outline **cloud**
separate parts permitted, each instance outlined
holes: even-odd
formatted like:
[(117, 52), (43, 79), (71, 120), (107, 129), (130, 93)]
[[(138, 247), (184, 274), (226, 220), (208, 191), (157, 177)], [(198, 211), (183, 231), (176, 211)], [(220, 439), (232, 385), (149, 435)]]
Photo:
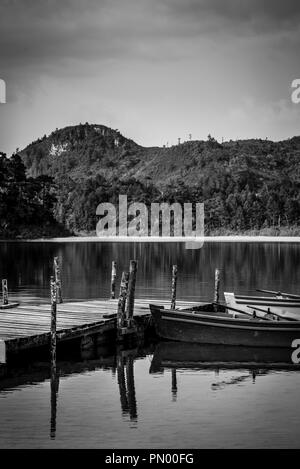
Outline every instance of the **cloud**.
[[(220, 111), (245, 112), (238, 104), (246, 92), (253, 97), (260, 115), (260, 107), (285, 97), (285, 90), (299, 73), (300, 21), (300, 0), (144, 0), (25, 0), (0, 0), (0, 78), (6, 79), (8, 104), (1, 111), (1, 143), (14, 139), (9, 134), (8, 127), (14, 125), (15, 140), (22, 142), (35, 138), (57, 126), (91, 119), (104, 123), (108, 118), (120, 128), (129, 128), (134, 138), (134, 128), (140, 128), (140, 142), (148, 135), (147, 144), (164, 140), (166, 126), (177, 136), (188, 118), (186, 132), (208, 127), (213, 134)], [(244, 124), (254, 136), (257, 130), (242, 117)], [(274, 121), (276, 113), (282, 112), (277, 107), (271, 117)], [(284, 117), (285, 124), (287, 129), (289, 119)], [(294, 110), (290, 120), (297, 117)], [(223, 121), (218, 125), (222, 133)], [(239, 123), (235, 118), (233, 129)], [(277, 135), (282, 134), (277, 126)]]
[(89, 62), (111, 60), (129, 60), (133, 58), (153, 60), (173, 59), (188, 54), (202, 41), (207, 39), (218, 40), (228, 37), (262, 35), (273, 33), (277, 35), (283, 31), (291, 34), (299, 26), (300, 12), (300, 4), (299, 0), (234, 0), (117, 0), (113, 1), (105, 0), (26, 0), (2, 0), (0, 7), (0, 62), (3, 69), (32, 67), (41, 69), (62, 66), (67, 68), (72, 61)]
[(255, 34), (259, 31), (263, 33), (273, 30), (277, 32), (280, 30), (288, 30), (298, 28), (300, 16), (300, 4), (298, 0), (259, 0), (228, 0), (224, 1), (216, 0), (186, 0), (183, 2), (180, 0), (163, 0), (170, 14), (177, 17), (192, 19), (196, 22), (209, 21), (210, 25), (215, 24), (223, 25), (229, 32), (237, 32), (242, 35), (252, 30)]

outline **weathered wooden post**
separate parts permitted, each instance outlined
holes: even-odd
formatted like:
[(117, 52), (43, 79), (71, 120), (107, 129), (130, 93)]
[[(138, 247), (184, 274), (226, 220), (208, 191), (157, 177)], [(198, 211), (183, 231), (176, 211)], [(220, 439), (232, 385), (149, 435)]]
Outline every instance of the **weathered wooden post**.
[[(215, 269), (215, 280), (214, 297), (214, 303), (220, 303), (219, 302), (219, 298), (220, 280), (220, 271), (217, 267), (217, 269)], [(217, 304), (215, 304), (214, 307), (214, 308), (216, 312), (218, 308)]]
[(118, 303), (117, 318), (117, 325), (118, 333), (120, 332), (123, 327), (125, 327), (125, 307), (127, 295), (129, 277), (129, 273), (127, 272), (123, 272), (122, 275), (120, 287), (120, 291)]
[(116, 280), (117, 272), (117, 265), (116, 261), (112, 261), (112, 265), (111, 280), (111, 299), (115, 299)]
[(172, 270), (172, 284), (171, 303), (171, 309), (175, 309), (176, 305), (176, 298), (177, 280), (177, 265), (173, 265)]
[(57, 294), (57, 303), (59, 304), (63, 302), (62, 298), (61, 281), (61, 271), (58, 259), (58, 257), (54, 257), (54, 269), (55, 279), (57, 290), (56, 288)]
[(2, 293), (3, 301), (3, 305), (7, 305), (8, 303), (8, 288), (7, 279), (2, 279)]
[(127, 327), (130, 328), (133, 326), (134, 300), (135, 298), (135, 287), (136, 281), (137, 265), (137, 261), (135, 260), (131, 260), (130, 262), (129, 273), (128, 292), (128, 296), (126, 309), (126, 313)]
[(50, 281), (51, 303), (51, 331), (50, 329), (51, 336), (50, 340), (51, 358), (51, 366), (56, 369), (56, 327), (57, 305), (57, 286), (53, 276), (52, 276)]

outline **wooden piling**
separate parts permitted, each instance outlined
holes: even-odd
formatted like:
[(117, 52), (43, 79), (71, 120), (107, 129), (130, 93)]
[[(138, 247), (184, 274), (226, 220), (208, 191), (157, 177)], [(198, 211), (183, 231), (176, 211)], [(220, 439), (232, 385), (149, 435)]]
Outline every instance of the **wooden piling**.
[(56, 285), (57, 297), (57, 303), (60, 304), (63, 302), (62, 296), (61, 281), (61, 271), (59, 262), (58, 257), (54, 257), (54, 272)]
[(8, 303), (8, 288), (7, 279), (2, 279), (2, 293), (3, 301), (3, 305), (7, 305)]
[(131, 328), (133, 325), (134, 302), (135, 294), (136, 275), (137, 271), (137, 261), (135, 260), (131, 260), (130, 263), (129, 272), (128, 293), (126, 311), (127, 328)]
[[(214, 303), (219, 303), (219, 298), (220, 280), (220, 271), (217, 267), (217, 269), (215, 269), (215, 280), (214, 297)], [(214, 307), (214, 308), (217, 312), (218, 307), (216, 304)]]
[(122, 275), (120, 287), (120, 291), (118, 304), (117, 317), (117, 328), (119, 332), (124, 326), (125, 328), (125, 307), (127, 295), (128, 288), (129, 274), (128, 272), (123, 272)]
[(111, 293), (110, 297), (111, 299), (115, 299), (116, 280), (117, 272), (117, 265), (116, 261), (112, 261), (112, 265), (111, 280)]
[(171, 309), (175, 309), (176, 307), (176, 299), (177, 281), (177, 265), (173, 265), (172, 270), (172, 284), (171, 303)]
[(53, 276), (52, 275), (50, 282), (51, 304), (51, 331), (50, 329), (51, 335), (50, 343), (51, 359), (51, 364), (52, 368), (56, 368), (56, 327), (57, 305), (57, 286)]

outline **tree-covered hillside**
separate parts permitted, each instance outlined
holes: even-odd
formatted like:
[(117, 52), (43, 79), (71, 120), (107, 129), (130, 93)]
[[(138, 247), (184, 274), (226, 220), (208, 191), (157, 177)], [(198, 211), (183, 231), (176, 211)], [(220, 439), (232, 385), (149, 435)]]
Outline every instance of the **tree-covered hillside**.
[(96, 224), (95, 211), (98, 203), (110, 201), (116, 203), (119, 194), (128, 194), (129, 201), (152, 202), (205, 202), (206, 233), (241, 232), (263, 230), (271, 234), (288, 229), (294, 233), (300, 223), (300, 136), (284, 141), (250, 140), (219, 143), (209, 135), (207, 141), (191, 141), (167, 148), (145, 148), (122, 136), (119, 131), (98, 125), (84, 124), (55, 131), (49, 136), (32, 143), (20, 153), (27, 170), (28, 176), (52, 176), (57, 186), (57, 200), (54, 211), (56, 219), (72, 230), (94, 231)]
[(53, 215), (53, 210), (56, 203), (56, 198), (52, 178), (46, 175), (41, 175), (36, 178), (26, 177), (24, 165), (19, 155), (14, 155), (8, 159), (4, 153), (0, 153), (0, 238), (4, 239), (15, 238), (45, 237), (63, 235), (67, 234), (66, 230), (58, 224)]

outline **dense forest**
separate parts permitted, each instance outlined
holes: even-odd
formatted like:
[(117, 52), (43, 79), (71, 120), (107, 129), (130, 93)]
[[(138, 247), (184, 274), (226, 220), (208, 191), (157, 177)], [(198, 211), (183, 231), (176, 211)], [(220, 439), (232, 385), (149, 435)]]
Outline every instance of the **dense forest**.
[[(117, 130), (87, 123), (58, 130), (32, 143), (19, 153), (25, 166), (27, 177), (22, 173), (22, 180), (27, 189), (11, 196), (2, 191), (1, 207), (7, 204), (7, 211), (16, 216), (19, 224), (35, 218), (32, 214), (37, 206), (43, 207), (39, 214), (39, 224), (53, 223), (53, 218), (73, 233), (89, 233), (96, 230), (96, 207), (101, 202), (111, 202), (117, 205), (119, 194), (126, 194), (129, 201), (145, 202), (148, 206), (152, 202), (205, 202), (205, 234), (249, 233), (254, 234), (300, 234), (300, 136), (279, 142), (257, 139), (232, 141), (220, 143), (209, 135), (206, 141), (189, 141), (169, 147), (157, 147), (145, 148), (126, 138)], [(20, 201), (11, 213), (9, 208), (14, 197), (19, 197)], [(14, 155), (7, 167), (20, 160)], [(28, 194), (28, 190), (36, 190), (33, 197)]]
[(4, 153), (0, 153), (0, 238), (24, 238), (66, 235), (68, 231), (55, 220), (53, 212), (56, 201), (55, 190), (53, 186), (53, 179), (46, 175), (42, 175), (35, 178), (30, 177), (26, 177), (25, 167), (19, 155), (14, 155), (8, 159)]

